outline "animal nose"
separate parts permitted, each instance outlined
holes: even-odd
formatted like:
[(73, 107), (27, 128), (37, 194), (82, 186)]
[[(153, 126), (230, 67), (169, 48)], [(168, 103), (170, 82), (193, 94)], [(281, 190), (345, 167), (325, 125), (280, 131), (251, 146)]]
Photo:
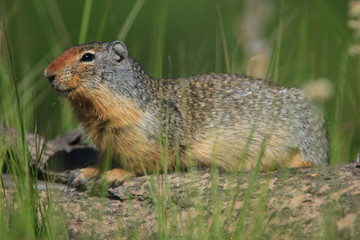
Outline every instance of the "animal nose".
[(49, 82), (51, 83), (55, 80), (56, 74), (53, 72), (48, 69), (50, 68), (46, 68), (44, 72), (44, 75), (47, 79), (48, 77)]

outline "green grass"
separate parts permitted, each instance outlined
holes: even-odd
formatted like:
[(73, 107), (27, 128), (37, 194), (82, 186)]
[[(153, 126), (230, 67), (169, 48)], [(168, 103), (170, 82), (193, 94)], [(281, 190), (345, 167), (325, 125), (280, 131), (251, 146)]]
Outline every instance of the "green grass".
[[(5, 145), (0, 138), (0, 166), (7, 165), (15, 183), (13, 200), (9, 201), (5, 192), (1, 192), (0, 223), (0, 239), (56, 239), (56, 232), (66, 231), (63, 222), (54, 221), (53, 211), (55, 203), (49, 190), (47, 201), (41, 202), (36, 187), (36, 173), (27, 168), (29, 158), (26, 141), (26, 130), (39, 133), (49, 139), (78, 126), (70, 105), (53, 91), (42, 73), (45, 67), (64, 49), (75, 44), (94, 41), (124, 40), (130, 52), (150, 75), (157, 77), (177, 77), (209, 72), (246, 72), (247, 58), (243, 48), (244, 41), (238, 33), (245, 6), (243, 1), (227, 1), (219, 2), (214, 0), (184, 1), (159, 0), (153, 1), (70, 1), (42, 0), (24, 1), (0, 0), (0, 121), (18, 130), (17, 148), (14, 154), (7, 155)], [(340, 1), (326, 2), (322, 0), (303, 2), (274, 1), (272, 18), (266, 22), (263, 33), (266, 43), (272, 50), (271, 62), (267, 76), (269, 80), (288, 87), (300, 87), (304, 84), (323, 77), (329, 79), (334, 89), (333, 95), (325, 102), (319, 104), (327, 121), (331, 145), (331, 164), (352, 162), (360, 148), (360, 113), (359, 108), (360, 84), (359, 57), (348, 57), (347, 49), (354, 40), (351, 31), (346, 28), (347, 14), (347, 3)], [(266, 205), (267, 189), (261, 185), (261, 198), (255, 203), (250, 202), (258, 169), (254, 170), (247, 189), (243, 196), (244, 204), (235, 225), (230, 217), (235, 207), (230, 203), (223, 212), (222, 208), (226, 199), (235, 199), (243, 193), (226, 191), (219, 200), (217, 171), (214, 167), (211, 171), (212, 181), (209, 206), (213, 206), (211, 217), (206, 214), (206, 209), (198, 208), (196, 218), (180, 222), (174, 207), (177, 200), (171, 198), (167, 182), (159, 189), (156, 181), (149, 183), (159, 218), (158, 239), (176, 238), (177, 233), (191, 239), (219, 239), (225, 237), (259, 239), (262, 235)], [(253, 216), (250, 236), (242, 236), (247, 209), (250, 205), (256, 209), (257, 214)], [(200, 198), (184, 185), (184, 191), (195, 198)], [(234, 179), (237, 175), (233, 173), (229, 178)], [(228, 233), (233, 227), (233, 234)]]

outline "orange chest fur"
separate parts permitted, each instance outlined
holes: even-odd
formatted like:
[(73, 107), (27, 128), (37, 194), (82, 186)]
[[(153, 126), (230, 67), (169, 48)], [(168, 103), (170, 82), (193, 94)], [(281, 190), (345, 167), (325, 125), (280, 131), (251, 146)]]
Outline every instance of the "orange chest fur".
[(142, 170), (142, 164), (144, 164), (146, 169), (152, 170), (156, 168), (160, 158), (160, 151), (157, 139), (149, 139), (146, 130), (142, 125), (142, 120), (144, 112), (132, 102), (126, 99), (112, 99), (110, 93), (104, 95), (104, 88), (100, 91), (93, 90), (91, 94), (87, 93), (78, 94), (82, 97), (70, 99), (78, 118), (83, 125), (89, 136), (101, 152), (110, 151), (114, 160), (120, 163), (126, 169), (132, 170), (139, 174)]

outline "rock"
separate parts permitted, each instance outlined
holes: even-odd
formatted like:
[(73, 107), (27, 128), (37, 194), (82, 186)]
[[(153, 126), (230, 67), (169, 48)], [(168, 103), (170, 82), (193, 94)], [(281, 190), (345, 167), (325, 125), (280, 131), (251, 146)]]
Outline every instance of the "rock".
[[(42, 136), (30, 132), (26, 132), (26, 136), (30, 157), (31, 168), (36, 168), (40, 171), (40, 176), (46, 175), (46, 177), (50, 177), (53, 181), (65, 183), (68, 183), (78, 168), (82, 168), (96, 163), (98, 159), (98, 153), (93, 144), (86, 142), (87, 136), (81, 129), (74, 129), (69, 132), (63, 137), (57, 136), (54, 140), (46, 141)], [(0, 122), (0, 135), (4, 139), (1, 141), (7, 150), (16, 153), (20, 141), (18, 134), (14, 128), (5, 128)]]
[[(189, 172), (146, 176), (130, 179), (119, 187), (108, 190), (106, 186), (95, 190), (90, 188), (88, 192), (79, 192), (62, 184), (38, 181), (39, 196), (44, 204), (49, 204), (47, 196), (50, 190), (53, 209), (53, 216), (59, 224), (59, 234), (66, 238), (65, 233), (72, 239), (85, 239), (89, 238), (102, 239), (127, 239), (132, 237), (141, 239), (174, 238), (193, 238), (200, 239), (208, 237), (222, 239), (232, 238), (279, 239), (360, 239), (360, 164), (356, 162), (317, 168), (284, 169), (271, 172), (245, 172), (236, 174), (228, 173), (219, 173), (215, 170), (194, 170)], [(91, 154), (94, 160), (97, 156), (93, 147), (85, 142), (82, 133), (76, 131), (47, 142), (41, 138), (37, 137), (44, 145), (46, 150), (42, 161), (68, 161), (72, 169), (80, 163), (70, 164), (83, 154)], [(3, 175), (2, 179), (7, 178), (5, 187), (6, 197), (11, 198), (15, 190), (10, 177)], [(55, 181), (64, 182), (64, 179), (58, 178), (59, 174), (66, 176), (71, 169), (61, 172), (69, 165), (65, 165), (64, 169), (51, 169)], [(10, 135), (15, 135), (12, 129)], [(63, 153), (56, 157), (59, 151)], [(80, 151), (78, 155), (73, 152)]]

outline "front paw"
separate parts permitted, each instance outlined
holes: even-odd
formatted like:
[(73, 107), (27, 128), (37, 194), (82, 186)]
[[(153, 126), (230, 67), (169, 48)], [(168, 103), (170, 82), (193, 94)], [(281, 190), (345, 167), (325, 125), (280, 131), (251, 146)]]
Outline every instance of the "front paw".
[(105, 172), (102, 176), (101, 178), (103, 182), (105, 182), (108, 184), (109, 188), (114, 188), (121, 185), (124, 181), (135, 176), (135, 174), (124, 170), (119, 168), (116, 168)]
[(75, 174), (73, 179), (69, 185), (70, 188), (75, 188), (79, 190), (86, 190), (86, 186), (89, 181), (94, 178), (100, 175), (100, 171), (98, 168), (94, 167), (87, 167), (89, 168), (85, 168), (81, 169)]

